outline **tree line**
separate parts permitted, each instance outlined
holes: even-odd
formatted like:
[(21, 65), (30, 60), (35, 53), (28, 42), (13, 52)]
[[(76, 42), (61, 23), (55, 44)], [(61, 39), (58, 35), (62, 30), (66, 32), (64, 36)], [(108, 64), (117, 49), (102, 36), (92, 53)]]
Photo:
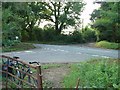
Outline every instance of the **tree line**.
[[(2, 26), (3, 36), (3, 44), (6, 45), (13, 44), (19, 41), (57, 41), (70, 42), (68, 43), (75, 42), (79, 43), (83, 42), (94, 41), (98, 41), (105, 40), (113, 42), (119, 42), (120, 33), (120, 29), (119, 8), (119, 3), (117, 2), (109, 2), (111, 3), (105, 2), (101, 2), (101, 6), (98, 10), (94, 10), (92, 14), (91, 15), (91, 22), (92, 20), (91, 28), (86, 27), (83, 29), (77, 29), (72, 33), (68, 35), (65, 35), (61, 33), (64, 29), (70, 26), (78, 27), (81, 23), (80, 17), (81, 13), (84, 9), (85, 3), (81, 1), (81, 2), (33, 2), (3, 2), (2, 5), (2, 22), (3, 28)], [(43, 29), (38, 27), (38, 26), (42, 20), (44, 20), (52, 22), (53, 24), (46, 25)], [(16, 36), (18, 36), (20, 40), (16, 40)]]

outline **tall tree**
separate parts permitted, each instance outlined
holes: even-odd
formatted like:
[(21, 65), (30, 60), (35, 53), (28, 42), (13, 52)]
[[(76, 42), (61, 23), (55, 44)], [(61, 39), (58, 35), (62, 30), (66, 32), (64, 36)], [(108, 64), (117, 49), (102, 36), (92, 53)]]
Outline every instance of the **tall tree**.
[(115, 42), (119, 42), (120, 28), (120, 20), (119, 15), (120, 17), (119, 9), (119, 5), (120, 3), (118, 2), (102, 2), (101, 5), (100, 9), (96, 10), (94, 10), (91, 16), (91, 20), (93, 21), (93, 27), (96, 28), (99, 36), (97, 37), (99, 37), (98, 40), (106, 40)]
[[(3, 4), (3, 23), (5, 22), (7, 24), (3, 24), (3, 29), (4, 28), (7, 28), (6, 30), (8, 31), (9, 29), (11, 27), (13, 28), (12, 26), (14, 26), (15, 27), (15, 25), (10, 25), (9, 25), (10, 27), (8, 28), (7, 27), (9, 22), (10, 22), (10, 23), (14, 21), (14, 24), (19, 25), (16, 27), (17, 29), (18, 31), (22, 33), (19, 33), (23, 36), (22, 37), (26, 36), (24, 35), (27, 34), (29, 40), (33, 40), (33, 28), (37, 23), (37, 22), (39, 23), (41, 19), (41, 15), (39, 15), (46, 11), (45, 9), (46, 9), (42, 2), (18, 2), (20, 3), (16, 2), (6, 2), (4, 3)], [(14, 28), (13, 31), (12, 32), (16, 30)], [(22, 40), (24, 39), (23, 37)], [(10, 21), (8, 22), (6, 21)], [(7, 26), (4, 26), (5, 25)], [(21, 28), (18, 28), (19, 27)]]
[(82, 12), (84, 4), (83, 2), (63, 2), (65, 3), (61, 2), (48, 2), (50, 3), (45, 3), (47, 9), (46, 13), (43, 13), (43, 15), (41, 14), (42, 15), (44, 19), (48, 20), (54, 23), (55, 29), (57, 34), (60, 34), (64, 27), (65, 28), (68, 26), (73, 26), (77, 23), (80, 18), (80, 13)]
[(29, 39), (30, 40), (34, 39), (33, 38), (33, 29), (37, 22), (39, 23), (41, 19), (40, 15), (42, 12), (42, 10), (43, 12), (45, 8), (44, 7), (42, 3), (41, 1), (41, 3), (35, 2), (25, 2), (27, 3), (23, 2), (25, 3), (18, 3), (19, 6), (17, 10), (19, 15), (23, 20), (23, 22), (21, 22), (21, 25), (24, 33), (24, 30), (28, 33)]

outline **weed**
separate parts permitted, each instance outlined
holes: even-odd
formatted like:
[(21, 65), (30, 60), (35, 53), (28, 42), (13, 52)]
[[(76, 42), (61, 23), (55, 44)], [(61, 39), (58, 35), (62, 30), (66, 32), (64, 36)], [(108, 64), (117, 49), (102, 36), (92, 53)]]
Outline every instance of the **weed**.
[(117, 60), (107, 59), (93, 59), (95, 60), (91, 60), (86, 62), (82, 62), (78, 64), (73, 64), (71, 67), (71, 71), (69, 75), (64, 78), (64, 80), (63, 84), (65, 88), (72, 87), (72, 88), (76, 86), (77, 80), (79, 78), (80, 78), (80, 82), (79, 87), (82, 88), (108, 88), (108, 87), (112, 88), (116, 88), (120, 87), (120, 83), (118, 75), (118, 65)]

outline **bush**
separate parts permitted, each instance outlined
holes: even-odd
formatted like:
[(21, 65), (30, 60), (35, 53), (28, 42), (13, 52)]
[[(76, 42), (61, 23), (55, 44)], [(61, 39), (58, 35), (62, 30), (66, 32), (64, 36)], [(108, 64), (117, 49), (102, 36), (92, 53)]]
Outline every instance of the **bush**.
[(43, 35), (44, 37), (43, 33), (43, 29), (42, 28), (34, 27), (33, 29), (35, 36), (35, 41), (43, 41)]
[(8, 39), (3, 39), (2, 42), (2, 46), (6, 47), (13, 46), (19, 43), (21, 42), (18, 40), (8, 40), (10, 39), (6, 40)]
[(29, 40), (29, 36), (27, 31), (26, 30), (22, 30), (21, 33), (21, 37), (22, 35), (21, 40), (22, 41), (28, 41)]
[(33, 30), (34, 32), (33, 33), (35, 36), (35, 40), (34, 41), (46, 42), (50, 43), (48, 42), (55, 42), (58, 43), (56, 42), (61, 43), (59, 42), (64, 43), (82, 43), (83, 41), (82, 35), (79, 31), (75, 31), (71, 34), (70, 35), (58, 34), (60, 35), (56, 34), (56, 32), (52, 26), (50, 27), (46, 27), (48, 26), (44, 27), (44, 29), (38, 28), (39, 27), (34, 27)]
[(87, 42), (91, 42), (96, 41), (96, 38), (95, 31), (91, 30), (93, 29), (87, 28), (85, 29), (84, 29), (82, 33), (84, 41)]
[(36, 34), (36, 39), (37, 41), (48, 42), (54, 42), (69, 43), (79, 43), (83, 42), (82, 34), (78, 31), (74, 31), (71, 35), (67, 35), (61, 34), (57, 35), (56, 32), (53, 27), (45, 27), (43, 30), (37, 27), (35, 27), (34, 30), (35, 36)]
[(68, 35), (63, 35), (62, 39), (67, 43), (83, 43), (83, 39), (82, 34), (78, 31), (74, 31), (74, 32)]
[(95, 45), (96, 47), (100, 47), (110, 49), (120, 49), (120, 48), (118, 44), (120, 43), (116, 43), (105, 41), (99, 41), (101, 42), (97, 42)]
[(118, 60), (106, 59), (94, 59), (86, 62), (82, 62), (79, 64), (75, 64), (71, 65), (71, 73), (67, 76), (65, 77), (64, 82), (65, 88), (71, 87), (75, 87), (76, 85), (77, 80), (78, 78), (80, 79), (79, 88), (120, 88), (120, 83), (118, 73), (119, 68), (118, 64)]
[(79, 31), (75, 31), (73, 32), (71, 38), (72, 36), (71, 41), (73, 42), (82, 43), (83, 41), (82, 35)]
[(5, 47), (2, 48), (2, 52), (7, 52), (16, 51), (27, 50), (35, 48), (36, 47), (32, 44), (28, 43), (18, 43), (13, 46)]
[(46, 29), (48, 30), (44, 30), (43, 36), (44, 34), (43, 40), (46, 41), (55, 41), (56, 36), (55, 31), (56, 30), (50, 29)]

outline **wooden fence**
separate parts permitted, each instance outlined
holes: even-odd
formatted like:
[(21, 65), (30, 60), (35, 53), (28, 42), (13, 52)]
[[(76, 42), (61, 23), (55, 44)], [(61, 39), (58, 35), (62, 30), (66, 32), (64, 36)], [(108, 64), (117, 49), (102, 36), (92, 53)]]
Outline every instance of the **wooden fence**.
[(1, 55), (0, 58), (1, 62), (2, 60), (1, 64), (2, 68), (0, 71), (1, 73), (2, 71), (2, 82), (3, 88), (7, 89), (12, 88), (28, 88), (35, 89), (35, 88), (39, 90), (43, 90), (42, 85), (42, 79), (41, 70), (41, 66), (39, 65), (31, 65), (27, 63), (24, 62), (16, 57), (12, 58), (4, 55)]

